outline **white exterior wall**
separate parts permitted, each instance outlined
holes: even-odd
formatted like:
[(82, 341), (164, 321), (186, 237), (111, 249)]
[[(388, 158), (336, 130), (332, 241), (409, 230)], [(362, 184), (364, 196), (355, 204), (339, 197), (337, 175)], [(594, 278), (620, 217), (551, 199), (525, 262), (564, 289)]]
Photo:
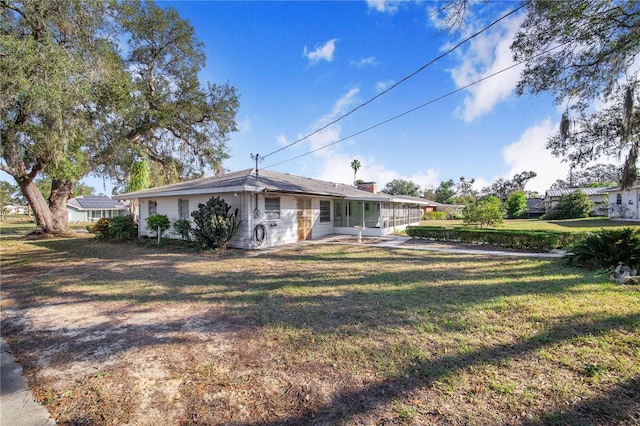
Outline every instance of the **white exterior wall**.
[[(217, 194), (234, 209), (239, 208), (238, 218), (242, 220), (242, 227), (236, 237), (229, 243), (229, 247), (242, 248), (264, 248), (296, 243), (298, 239), (298, 232), (297, 199), (302, 198), (311, 198), (311, 208), (312, 218), (311, 239), (318, 238), (335, 233), (349, 235), (357, 235), (357, 231), (352, 227), (334, 227), (335, 200), (327, 198), (307, 197), (273, 193), (230, 193)], [(198, 195), (157, 197), (143, 198), (139, 199), (139, 236), (151, 236), (152, 232), (146, 228), (146, 220), (149, 215), (149, 201), (155, 201), (157, 205), (157, 213), (167, 215), (172, 224), (179, 218), (178, 205), (178, 199), (188, 199), (190, 212), (197, 210), (198, 204), (207, 202), (212, 196), (211, 194)], [(361, 235), (375, 237), (384, 236), (405, 229), (407, 225), (399, 225), (395, 227), (383, 228), (366, 228)], [(265, 197), (274, 198), (280, 198), (280, 218), (268, 218), (265, 214)], [(330, 201), (330, 222), (320, 223), (320, 200)], [(260, 242), (255, 239), (256, 227), (260, 224), (264, 225), (266, 233), (264, 240)], [(172, 227), (164, 235), (170, 238), (179, 238)], [(193, 225), (193, 220), (189, 214), (189, 219)], [(410, 225), (419, 225), (418, 221)]]
[[(155, 201), (157, 204), (157, 214), (167, 215), (172, 225), (179, 218), (178, 203), (178, 199), (189, 199), (189, 219), (192, 225), (194, 225), (193, 219), (190, 213), (198, 209), (198, 203), (206, 203), (213, 195), (191, 195), (189, 196), (179, 196), (161, 197), (141, 198), (139, 201), (139, 236), (151, 236), (153, 233), (146, 226), (146, 220), (149, 216), (149, 201)], [(234, 209), (239, 208), (239, 218), (246, 224), (246, 219), (243, 215), (243, 208), (249, 195), (246, 194), (219, 194), (222, 199)], [(244, 226), (229, 246), (237, 246), (236, 240), (242, 241), (246, 236), (247, 231)], [(164, 235), (170, 238), (179, 238), (172, 226)]]
[[(313, 239), (325, 236), (334, 233), (333, 220), (334, 222), (334, 205), (333, 200), (324, 198), (312, 198), (312, 218), (313, 222), (312, 229), (312, 234), (311, 238)], [(324, 223), (320, 222), (320, 202), (321, 200), (330, 202), (330, 221)]]
[[(609, 218), (615, 218), (636, 219), (640, 218), (640, 194), (638, 190), (633, 189), (629, 191), (624, 191), (622, 190), (609, 192)], [(621, 196), (621, 204), (617, 204), (617, 197), (619, 193)]]

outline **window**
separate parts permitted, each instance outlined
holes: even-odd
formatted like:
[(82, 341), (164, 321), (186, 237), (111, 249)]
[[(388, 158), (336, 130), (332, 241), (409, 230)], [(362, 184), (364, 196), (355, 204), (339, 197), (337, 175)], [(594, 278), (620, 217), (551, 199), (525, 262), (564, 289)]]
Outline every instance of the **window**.
[(320, 222), (322, 223), (331, 222), (330, 205), (330, 201), (326, 200), (320, 200)]
[(178, 211), (179, 219), (189, 219), (189, 202), (188, 200), (178, 199)]
[(622, 194), (617, 194), (616, 197), (616, 203), (617, 205), (621, 205), (622, 203)]
[(157, 214), (157, 202), (155, 201), (149, 201), (148, 208), (148, 212), (150, 217), (151, 216)]
[(280, 197), (265, 197), (265, 215), (267, 219), (280, 219)]

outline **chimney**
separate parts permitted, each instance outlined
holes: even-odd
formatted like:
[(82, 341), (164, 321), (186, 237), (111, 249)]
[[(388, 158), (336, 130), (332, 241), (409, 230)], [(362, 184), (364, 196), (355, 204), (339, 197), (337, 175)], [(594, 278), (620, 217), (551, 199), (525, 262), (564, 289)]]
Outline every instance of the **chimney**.
[(360, 182), (356, 184), (357, 188), (361, 190), (366, 191), (373, 193), (376, 193), (376, 182)]

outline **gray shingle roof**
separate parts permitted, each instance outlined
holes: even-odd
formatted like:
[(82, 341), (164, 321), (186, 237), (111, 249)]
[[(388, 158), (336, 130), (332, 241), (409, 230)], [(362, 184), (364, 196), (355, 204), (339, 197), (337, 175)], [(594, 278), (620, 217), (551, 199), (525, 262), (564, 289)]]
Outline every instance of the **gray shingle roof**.
[(583, 191), (587, 195), (603, 195), (607, 193), (608, 188), (604, 187), (590, 188), (570, 188), (554, 189), (550, 189), (546, 191), (546, 196), (551, 197), (558, 197), (564, 195), (570, 194), (574, 192), (579, 190)]
[[(259, 170), (257, 179), (255, 173), (255, 169), (248, 169), (211, 177), (207, 177), (115, 196), (118, 199), (128, 199), (195, 194), (200, 194), (247, 191), (252, 192), (273, 192), (314, 195), (375, 201), (388, 202), (398, 198), (387, 194), (376, 194), (358, 189), (353, 186), (314, 179), (268, 170)], [(429, 200), (417, 199), (427, 204)]]
[(87, 210), (123, 210), (128, 208), (127, 204), (118, 200), (114, 200), (107, 196), (88, 196), (80, 196), (69, 200), (67, 204), (78, 209)]

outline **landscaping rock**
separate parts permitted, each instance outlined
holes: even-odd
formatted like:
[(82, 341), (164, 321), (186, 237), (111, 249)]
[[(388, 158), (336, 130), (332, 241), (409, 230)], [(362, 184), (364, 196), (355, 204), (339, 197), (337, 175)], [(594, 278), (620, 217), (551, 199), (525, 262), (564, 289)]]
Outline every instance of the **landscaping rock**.
[(640, 284), (640, 276), (637, 275), (637, 270), (625, 265), (619, 264), (614, 270), (614, 272), (610, 278), (613, 282), (620, 284), (631, 284), (636, 285)]

